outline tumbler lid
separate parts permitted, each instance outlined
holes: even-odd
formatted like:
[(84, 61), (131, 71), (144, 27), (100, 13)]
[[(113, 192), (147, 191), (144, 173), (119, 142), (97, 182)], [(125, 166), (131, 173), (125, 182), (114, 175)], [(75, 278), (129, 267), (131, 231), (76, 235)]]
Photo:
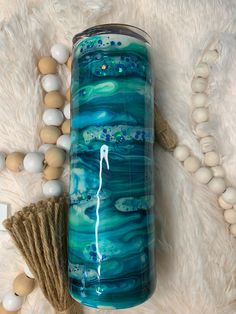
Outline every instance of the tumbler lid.
[(140, 28), (131, 25), (125, 24), (110, 23), (108, 24), (103, 24), (94, 26), (87, 29), (77, 34), (73, 37), (73, 46), (79, 41), (82, 39), (90, 37), (95, 35), (108, 34), (119, 34), (134, 37), (147, 43), (151, 44), (151, 38), (149, 34)]

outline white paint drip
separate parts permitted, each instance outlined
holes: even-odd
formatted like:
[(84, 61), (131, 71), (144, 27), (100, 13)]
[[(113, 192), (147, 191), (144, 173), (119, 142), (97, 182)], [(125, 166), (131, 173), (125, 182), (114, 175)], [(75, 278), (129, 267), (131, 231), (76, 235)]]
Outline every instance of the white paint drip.
[[(99, 187), (96, 194), (97, 199), (96, 214), (96, 224), (95, 228), (96, 246), (96, 251), (100, 261), (102, 260), (102, 256), (99, 250), (98, 237), (99, 219), (100, 198), (100, 194), (99, 196), (102, 186), (102, 167), (103, 159), (105, 160), (107, 167), (108, 171), (109, 170), (109, 166), (108, 153), (109, 149), (107, 145), (102, 145), (100, 149), (100, 160), (99, 179)], [(100, 268), (99, 269), (100, 271)], [(100, 277), (100, 274), (99, 275)]]

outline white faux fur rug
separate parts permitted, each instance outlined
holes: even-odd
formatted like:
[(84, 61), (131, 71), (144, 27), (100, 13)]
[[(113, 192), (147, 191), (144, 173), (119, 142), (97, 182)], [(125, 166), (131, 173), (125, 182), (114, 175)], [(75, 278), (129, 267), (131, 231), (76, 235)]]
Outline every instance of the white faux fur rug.
[[(219, 59), (213, 67), (209, 91), (211, 102), (209, 128), (218, 141), (218, 145), (227, 174), (232, 184), (236, 186), (236, 139), (235, 132), (236, 110), (236, 28), (235, 22), (236, 13), (236, 0), (83, 0), (6, 1), (0, 0), (0, 150), (11, 152), (15, 150), (28, 151), (35, 151), (40, 143), (39, 136), (42, 108), (40, 84), (36, 68), (37, 61), (40, 56), (47, 55), (52, 44), (60, 41), (70, 46), (72, 35), (94, 24), (112, 22), (129, 23), (145, 29), (153, 38), (157, 99), (161, 110), (178, 135), (180, 142), (188, 145), (196, 155), (202, 158), (198, 143), (191, 130), (191, 90), (190, 85), (194, 66), (207, 46), (216, 40), (220, 54)], [(156, 146), (156, 183), (158, 230), (158, 244), (157, 263), (158, 279), (156, 292), (150, 300), (139, 307), (127, 310), (112, 311), (112, 313), (139, 314), (236, 314), (236, 239), (230, 237), (227, 227), (223, 220), (222, 210), (218, 207), (216, 197), (204, 186), (197, 183), (170, 154)], [(24, 172), (16, 175), (4, 170), (0, 175), (0, 202), (10, 203), (12, 213), (31, 202), (41, 198), (41, 176), (28, 174)], [(0, 299), (10, 288), (14, 277), (22, 270), (23, 262), (6, 233), (0, 232)], [(37, 288), (28, 298), (21, 311), (22, 314), (52, 314), (53, 310)], [(86, 308), (85, 313), (95, 313), (96, 310)], [(66, 170), (65, 181), (67, 181), (68, 168)], [(111, 313), (100, 310), (101, 313)]]

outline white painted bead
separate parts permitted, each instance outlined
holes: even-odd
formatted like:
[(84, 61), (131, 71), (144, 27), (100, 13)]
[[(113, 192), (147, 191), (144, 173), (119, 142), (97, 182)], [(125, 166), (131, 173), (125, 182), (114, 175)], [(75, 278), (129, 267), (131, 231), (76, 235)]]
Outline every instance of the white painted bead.
[(61, 64), (66, 63), (69, 57), (69, 49), (63, 44), (59, 43), (54, 45), (53, 45), (51, 49), (51, 54), (54, 59), (59, 63)]
[(204, 93), (195, 93), (197, 94), (193, 94), (192, 98), (192, 102), (195, 108), (196, 107), (202, 107), (206, 106), (207, 102), (208, 99), (206, 94)]
[(209, 130), (206, 125), (207, 123), (204, 122), (202, 123), (197, 124), (195, 128), (195, 132), (196, 136), (200, 138), (207, 137), (209, 134)]
[(51, 181), (47, 181), (43, 186), (43, 194), (47, 197), (56, 197), (60, 196), (63, 192), (63, 183), (61, 181), (57, 180), (49, 180)]
[(0, 152), (0, 171), (1, 171), (5, 168), (6, 162), (6, 154), (2, 152)]
[(65, 118), (69, 120), (71, 118), (70, 109), (70, 103), (67, 103), (64, 108), (63, 110), (64, 116), (67, 117)]
[(223, 198), (225, 202), (232, 204), (235, 204), (236, 202), (236, 189), (233, 187), (228, 187), (224, 193), (222, 194), (222, 198)]
[(49, 74), (42, 77), (42, 85), (43, 89), (47, 92), (55, 91), (59, 90), (61, 86), (61, 82), (58, 76), (54, 74)]
[(203, 137), (200, 141), (200, 143), (201, 149), (203, 153), (207, 153), (213, 151), (216, 147), (214, 138), (211, 136), (205, 136), (207, 137)]
[(235, 238), (236, 236), (236, 224), (234, 224), (230, 225), (230, 229), (229, 227), (231, 233)]
[(11, 290), (3, 297), (2, 304), (5, 310), (10, 311), (8, 312), (18, 311), (21, 307), (23, 303), (24, 298), (17, 295)]
[(232, 205), (228, 203), (226, 203), (223, 199), (221, 195), (218, 200), (218, 202), (221, 208), (226, 209), (231, 209), (232, 207)]
[(67, 153), (70, 149), (71, 142), (70, 139), (70, 135), (66, 134), (61, 135), (58, 139), (56, 145), (57, 143), (57, 146), (67, 151)]
[(195, 109), (192, 113), (192, 118), (194, 122), (199, 123), (207, 121), (209, 117), (209, 113), (207, 108), (199, 108)]
[(232, 209), (228, 209), (224, 211), (224, 215), (225, 221), (229, 223), (230, 224), (235, 224), (236, 222), (236, 211)]
[(218, 52), (215, 50), (209, 50), (204, 54), (203, 58), (203, 62), (208, 63), (206, 64), (211, 64), (215, 62), (215, 61), (218, 57)]
[(209, 75), (209, 67), (207, 63), (200, 63), (196, 66), (195, 71), (195, 75), (198, 77), (207, 78)]
[(198, 78), (193, 78), (192, 83), (192, 91), (197, 93), (197, 92), (201, 93), (205, 91), (207, 87), (207, 80), (203, 78), (197, 77)]
[(45, 110), (43, 114), (43, 122), (47, 125), (59, 126), (63, 123), (64, 119), (64, 115), (63, 114), (60, 110), (56, 109), (54, 109), (50, 108), (50, 109)]
[(219, 154), (213, 151), (209, 152), (207, 152), (204, 157), (204, 161), (205, 165), (209, 166), (211, 167), (216, 166), (220, 163), (220, 159)]
[(200, 162), (196, 157), (192, 156), (188, 157), (184, 162), (184, 166), (186, 170), (192, 173), (196, 172), (200, 167)]
[(25, 170), (31, 173), (37, 173), (41, 172), (43, 168), (43, 164), (44, 156), (42, 153), (36, 152), (30, 152), (32, 153), (27, 153), (24, 158), (23, 162), (24, 168)]
[(182, 162), (183, 161), (190, 155), (190, 152), (187, 146), (183, 145), (180, 145), (176, 147), (173, 153), (175, 158), (180, 161)]
[(211, 168), (213, 172), (213, 175), (216, 177), (224, 177), (225, 175), (225, 171), (222, 166), (215, 166)]
[(226, 188), (226, 185), (224, 179), (219, 177), (213, 177), (209, 183), (208, 184), (209, 189), (215, 193), (218, 194), (220, 194), (224, 192)]
[(30, 270), (27, 264), (25, 262), (24, 267), (24, 272), (26, 275), (28, 277), (32, 279), (34, 279), (34, 276)]
[(211, 169), (206, 167), (201, 167), (194, 173), (196, 174), (194, 174), (196, 178), (200, 183), (205, 184), (206, 184), (212, 179), (213, 175)]
[(41, 153), (45, 154), (48, 149), (55, 146), (56, 145), (50, 144), (43, 144), (39, 147), (38, 151)]

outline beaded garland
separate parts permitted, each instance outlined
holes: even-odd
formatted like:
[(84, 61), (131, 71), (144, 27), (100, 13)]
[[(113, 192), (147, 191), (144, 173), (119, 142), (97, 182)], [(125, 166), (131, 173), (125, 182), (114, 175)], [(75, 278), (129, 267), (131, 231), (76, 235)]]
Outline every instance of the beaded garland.
[(202, 162), (192, 154), (190, 149), (185, 145), (179, 144), (174, 150), (173, 154), (176, 159), (183, 163), (184, 168), (188, 171), (202, 184), (207, 184), (209, 189), (217, 195), (219, 206), (224, 210), (223, 215), (226, 222), (228, 223), (230, 232), (236, 238), (236, 188), (232, 187), (225, 179), (225, 172), (221, 164), (220, 154), (216, 150), (216, 146), (214, 138), (211, 136), (206, 128), (206, 123), (209, 119), (208, 102), (208, 97), (206, 92), (208, 84), (208, 78), (210, 74), (210, 69), (213, 64), (218, 58), (218, 52), (215, 48), (211, 50), (207, 50), (200, 61), (195, 68), (195, 73), (191, 84), (192, 92), (192, 104), (193, 106), (192, 117), (194, 133), (199, 141), (202, 152), (204, 156)]
[[(44, 99), (44, 104), (46, 108), (43, 114), (42, 118), (45, 125), (40, 131), (40, 136), (42, 144), (36, 152), (31, 152), (24, 154), (21, 152), (15, 152), (7, 155), (0, 151), (0, 170), (6, 168), (14, 172), (25, 170), (31, 173), (37, 173), (42, 172), (43, 176), (46, 181), (43, 185), (42, 190), (44, 195), (47, 197), (60, 196), (63, 192), (63, 184), (59, 179), (63, 172), (62, 166), (66, 159), (64, 156), (70, 147), (70, 89), (68, 88), (65, 97), (60, 93), (61, 85), (61, 81), (57, 73), (57, 66), (66, 63), (68, 69), (71, 70), (71, 57), (68, 48), (62, 44), (55, 44), (51, 49), (51, 57), (42, 57), (38, 63), (38, 68), (39, 72), (42, 76), (41, 80), (42, 86), (45, 92)], [(63, 159), (63, 162), (59, 163), (50, 164), (46, 157), (51, 153), (50, 159), (53, 160)], [(53, 149), (57, 146), (57, 150)]]
[[(43, 176), (46, 181), (42, 186), (43, 194), (47, 197), (58, 196), (63, 193), (63, 184), (59, 179), (63, 172), (63, 165), (66, 159), (66, 154), (70, 147), (70, 90), (68, 87), (65, 98), (59, 91), (61, 87), (61, 82), (57, 74), (57, 63), (61, 64), (65, 63), (70, 71), (71, 65), (71, 59), (68, 48), (61, 44), (57, 44), (52, 47), (51, 52), (52, 57), (44, 57), (39, 60), (38, 65), (39, 72), (42, 76), (42, 87), (46, 93), (44, 97), (44, 103), (47, 108), (43, 114), (43, 120), (45, 125), (40, 132), (40, 137), (43, 143), (39, 148), (37, 152), (30, 152), (26, 154), (19, 152), (14, 152), (7, 155), (0, 151), (0, 171), (6, 167), (9, 171), (18, 172), (24, 170), (33, 173), (43, 172)], [(25, 299), (33, 290), (35, 286), (35, 280), (27, 265), (25, 265), (24, 272), (19, 275), (14, 279), (12, 290), (5, 294), (0, 305), (0, 314), (16, 314), (20, 309)]]
[(25, 264), (24, 268), (24, 272), (20, 274), (14, 279), (13, 284), (12, 290), (5, 294), (0, 305), (0, 314), (16, 314), (20, 309), (23, 303), (25, 298), (34, 290), (35, 284), (35, 280), (33, 275), (26, 264)]

